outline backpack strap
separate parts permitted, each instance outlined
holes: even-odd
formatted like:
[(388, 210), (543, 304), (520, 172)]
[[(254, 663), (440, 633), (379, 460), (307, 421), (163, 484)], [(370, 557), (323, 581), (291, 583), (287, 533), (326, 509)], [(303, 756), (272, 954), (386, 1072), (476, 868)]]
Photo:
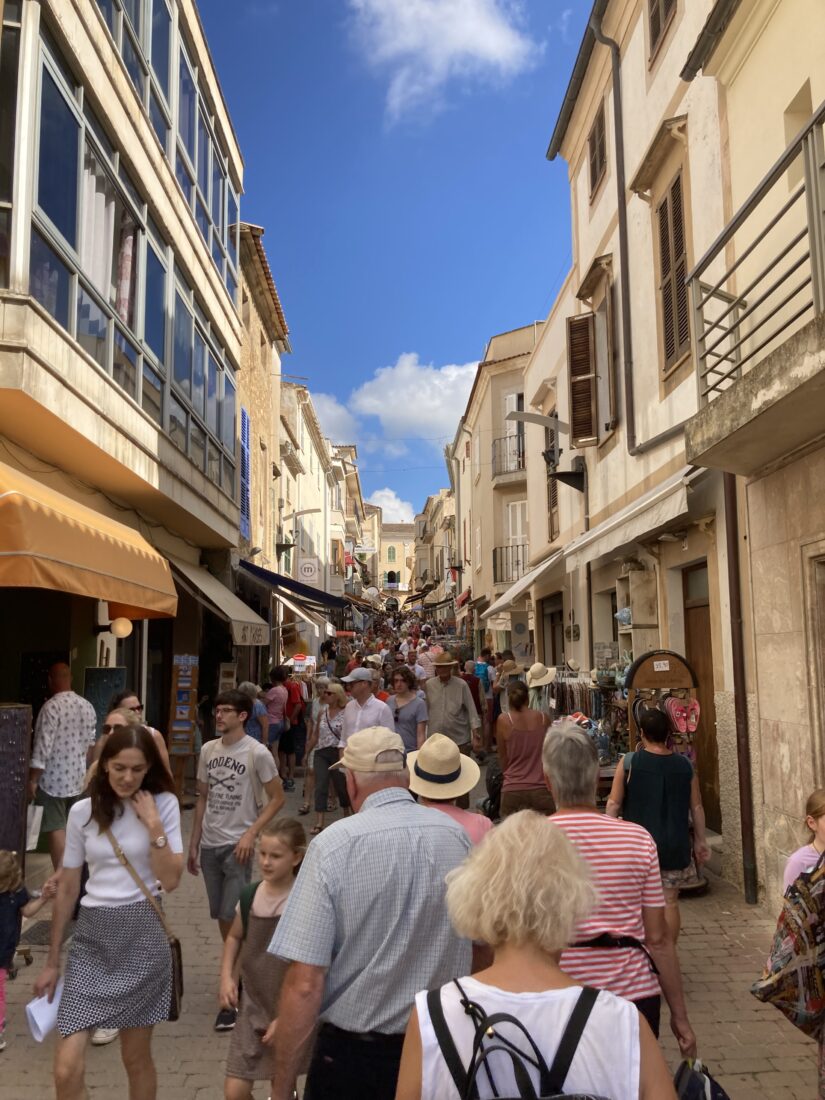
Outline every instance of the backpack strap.
[(427, 1005), (434, 1031), (441, 1053), (455, 1083), (460, 1097), (465, 1098), (468, 1085), (468, 1076), (457, 1049), (446, 1021), (441, 1000), (441, 989), (427, 991)]
[(244, 941), (248, 932), (249, 918), (254, 898), (261, 881), (247, 884), (242, 888), (239, 899), (240, 910), (242, 922)]
[(550, 1068), (550, 1092), (561, 1093), (578, 1046), (598, 996), (598, 989), (585, 986), (582, 990), (563, 1033), (555, 1058)]

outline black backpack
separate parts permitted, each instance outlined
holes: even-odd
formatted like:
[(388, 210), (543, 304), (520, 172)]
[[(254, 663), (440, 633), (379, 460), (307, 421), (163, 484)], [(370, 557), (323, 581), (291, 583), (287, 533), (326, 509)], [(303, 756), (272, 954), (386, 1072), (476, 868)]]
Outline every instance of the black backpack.
[[(467, 998), (459, 982), (455, 981), (465, 1011), (476, 1027), (470, 1064), (465, 1069), (444, 1016), (440, 990), (428, 991), (427, 1006), (441, 1053), (454, 1080), (461, 1100), (479, 1100), (477, 1079), (482, 1070), (487, 1077), (492, 1095), (500, 1100), (584, 1100), (609, 1100), (592, 1094), (564, 1093), (563, 1087), (580, 1040), (598, 996), (598, 990), (584, 986), (565, 1028), (553, 1064), (548, 1068), (533, 1039), (518, 1019), (506, 1013), (498, 1013), (488, 1016), (481, 1006)], [(503, 1097), (497, 1088), (488, 1059), (496, 1051), (510, 1057), (518, 1091), (515, 1097)], [(505, 1022), (520, 1030), (531, 1051), (523, 1050), (498, 1032), (497, 1026)], [(540, 1091), (536, 1092), (525, 1063), (529, 1063), (539, 1073)]]

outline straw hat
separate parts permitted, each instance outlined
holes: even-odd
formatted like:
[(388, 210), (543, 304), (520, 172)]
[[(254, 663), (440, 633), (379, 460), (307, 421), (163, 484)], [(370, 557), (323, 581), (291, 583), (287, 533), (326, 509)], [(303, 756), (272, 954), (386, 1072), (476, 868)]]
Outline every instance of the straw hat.
[(458, 661), (448, 652), (446, 651), (439, 654), (432, 662), (433, 667), (439, 667), (454, 666), (458, 664)]
[(555, 668), (549, 668), (540, 662), (536, 662), (528, 669), (526, 680), (529, 688), (535, 688), (545, 686), (554, 682), (557, 674)]
[[(351, 735), (344, 749), (341, 759), (330, 766), (330, 770), (342, 768), (357, 772), (399, 772), (405, 770), (404, 745), (400, 736), (386, 727), (375, 726), (363, 729)], [(386, 752), (392, 752), (398, 754), (394, 759), (387, 761), (379, 761), (377, 757)]]
[(476, 786), (480, 775), (480, 768), (472, 758), (461, 753), (457, 744), (449, 738), (439, 733), (433, 733), (419, 751), (407, 753), (407, 762), (410, 772), (410, 790), (422, 797), (437, 800), (450, 800), (468, 793)]
[(515, 661), (509, 659), (502, 662), (502, 663), (498, 668), (498, 679), (501, 680), (514, 674), (518, 674), (519, 668)]

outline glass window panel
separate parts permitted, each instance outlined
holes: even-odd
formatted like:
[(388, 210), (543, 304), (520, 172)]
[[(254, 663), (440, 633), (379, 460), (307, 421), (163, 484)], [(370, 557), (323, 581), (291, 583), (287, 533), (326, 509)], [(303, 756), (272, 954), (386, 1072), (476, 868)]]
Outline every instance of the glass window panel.
[(39, 153), (38, 203), (71, 246), (75, 248), (77, 241), (78, 170), (79, 164), (79, 125), (51, 74), (44, 68), (42, 82)]
[(227, 290), (234, 303), (236, 300), (237, 284), (235, 279), (231, 272), (228, 264), (227, 263), (225, 281)]
[(130, 20), (139, 38), (141, 31), (141, 10), (143, 0), (121, 0), (124, 11)]
[(186, 199), (187, 203), (191, 206), (192, 202), (193, 186), (191, 177), (180, 152), (178, 152), (176, 159), (176, 176)]
[(169, 403), (169, 434), (175, 445), (185, 452), (187, 448), (187, 414), (185, 408), (174, 396), (170, 394)]
[(124, 26), (122, 38), (121, 55), (128, 73), (141, 101), (143, 101), (144, 97), (146, 75), (139, 51), (133, 40), (131, 35)]
[(69, 312), (70, 274), (69, 270), (37, 231), (32, 229), (30, 265), (30, 294), (67, 330), (69, 326)]
[(162, 233), (156, 222), (154, 221), (153, 217), (149, 214), (146, 219), (146, 223), (148, 230), (159, 250), (163, 251), (166, 247), (166, 242)]
[(138, 226), (131, 212), (126, 205), (99, 156), (91, 145), (87, 142), (84, 159), (80, 243), (79, 247), (81, 270), (115, 310), (119, 318), (133, 329), (136, 290)]
[(129, 174), (123, 166), (121, 161), (118, 172), (119, 179), (127, 194), (139, 212), (142, 211), (143, 201)]
[(106, 338), (108, 322), (108, 316), (98, 305), (83, 287), (79, 287), (77, 298), (77, 319), (76, 338), (78, 342), (102, 367), (106, 367)]
[(221, 275), (223, 274), (223, 254), (217, 230), (213, 233), (212, 240), (212, 257)]
[(692, 600), (696, 599), (700, 600), (705, 599), (709, 599), (709, 575), (707, 567), (690, 569), (685, 572), (686, 583), (685, 588), (685, 595), (687, 599)]
[(5, 0), (3, 15), (3, 21), (21, 22), (22, 18), (22, 0)]
[(200, 333), (196, 328), (194, 338), (194, 352), (191, 399), (193, 407), (198, 415), (204, 417), (204, 392), (206, 361), (206, 345)]
[(170, 40), (171, 30), (171, 20), (169, 12), (164, 0), (153, 0), (151, 42), (151, 51), (152, 67), (161, 89), (168, 102), (169, 96)]
[(208, 442), (207, 465), (207, 474), (209, 481), (216, 485), (220, 485), (221, 467), (221, 458), (220, 453), (216, 445), (210, 439)]
[(231, 189), (227, 188), (228, 200), (228, 209), (226, 239), (229, 258), (233, 267), (237, 267), (237, 251), (236, 240), (238, 217), (238, 205), (237, 200)]
[(235, 467), (224, 458), (222, 469), (222, 474), (221, 485), (225, 493), (233, 498), (236, 496), (235, 471)]
[(195, 83), (191, 71), (182, 51), (180, 58), (179, 85), (178, 127), (181, 139), (193, 164), (195, 159), (195, 132), (197, 105), (197, 95)]
[(176, 383), (189, 399), (191, 392), (193, 322), (192, 315), (186, 307), (180, 295), (176, 292), (175, 299), (174, 340), (174, 379)]
[(207, 427), (212, 434), (217, 436), (218, 430), (218, 365), (213, 354), (209, 351), (208, 356), (207, 378), (206, 385), (206, 417)]
[(163, 147), (165, 153), (168, 149), (168, 142), (169, 126), (165, 114), (153, 89), (150, 89), (149, 102), (149, 110), (150, 120), (157, 137)]
[(137, 275), (140, 231), (129, 209), (120, 200), (117, 205), (118, 215), (115, 225), (113, 248), (112, 279), (109, 291), (109, 299), (119, 319), (135, 331), (136, 325)]
[(197, 425), (194, 421), (190, 421), (190, 438), (189, 451), (192, 462), (202, 471), (205, 469), (206, 461), (206, 434), (201, 427)]
[(98, 6), (102, 13), (111, 33), (114, 34), (114, 24), (115, 14), (113, 0), (97, 0)]
[(216, 158), (213, 158), (211, 207), (212, 213), (212, 219), (221, 234), (223, 230), (223, 191), (224, 181), (221, 167)]
[(84, 115), (87, 123), (87, 127), (91, 129), (98, 143), (109, 160), (114, 160), (114, 148), (93, 110), (87, 102), (84, 105)]
[(141, 403), (143, 410), (158, 424), (162, 424), (162, 381), (157, 373), (144, 362), (143, 371), (143, 381)]
[(196, 201), (196, 219), (199, 229), (208, 245), (209, 239), (209, 232), (210, 222), (208, 212), (199, 198)]
[(197, 170), (198, 182), (204, 198), (208, 200), (208, 190), (210, 170), (210, 141), (207, 126), (203, 114), (198, 112), (198, 139)]
[(9, 281), (9, 264), (11, 221), (11, 210), (7, 208), (0, 208), (0, 288), (7, 288)]
[(146, 254), (147, 260), (146, 269), (144, 338), (147, 344), (155, 354), (161, 363), (165, 362), (166, 317), (165, 308), (166, 282), (166, 271), (152, 248), (147, 246)]
[(20, 32), (18, 28), (5, 26), (0, 39), (0, 103), (3, 107), (0, 111), (0, 200), (11, 201), (13, 172), (17, 84)]
[(235, 387), (228, 374), (224, 371), (224, 391), (221, 406), (221, 440), (226, 450), (234, 456), (236, 448), (236, 394)]
[(132, 397), (136, 397), (138, 352), (134, 345), (115, 327), (114, 334), (113, 367), (113, 376), (116, 383), (120, 386)]

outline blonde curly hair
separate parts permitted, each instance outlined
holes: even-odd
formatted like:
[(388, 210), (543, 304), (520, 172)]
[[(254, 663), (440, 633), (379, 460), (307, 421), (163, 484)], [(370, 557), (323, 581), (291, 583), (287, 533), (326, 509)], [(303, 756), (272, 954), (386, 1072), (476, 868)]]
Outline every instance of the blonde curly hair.
[(506, 943), (535, 945), (548, 954), (556, 954), (568, 946), (575, 926), (591, 913), (598, 900), (588, 865), (562, 830), (536, 811), (524, 810), (511, 815), (489, 833), (460, 866), (447, 875), (447, 906), (453, 926), (459, 935), (497, 947)]
[(16, 892), (23, 885), (23, 876), (17, 852), (6, 850), (0, 850), (0, 894)]

